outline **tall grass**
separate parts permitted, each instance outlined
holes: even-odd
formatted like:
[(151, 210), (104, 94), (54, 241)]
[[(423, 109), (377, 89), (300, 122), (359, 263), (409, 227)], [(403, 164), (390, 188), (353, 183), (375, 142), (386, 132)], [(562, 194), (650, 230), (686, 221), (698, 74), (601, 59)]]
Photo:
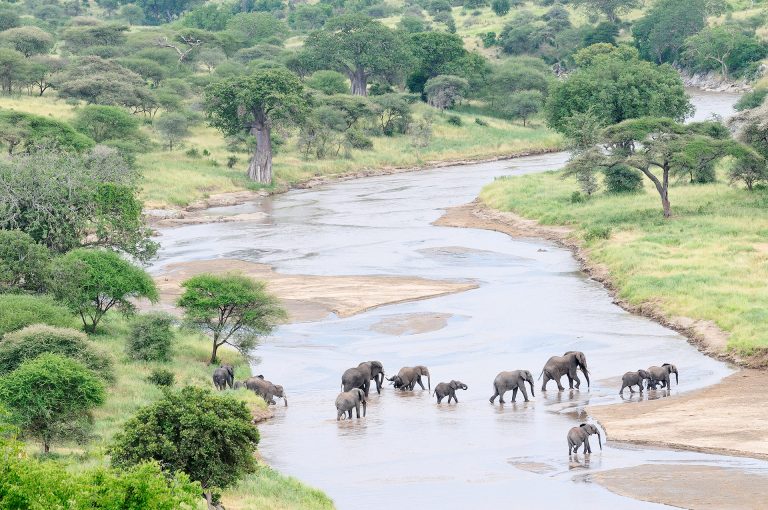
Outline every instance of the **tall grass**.
[[(545, 224), (573, 226), (576, 235), (584, 240), (590, 259), (608, 268), (621, 298), (633, 304), (653, 303), (670, 316), (681, 316), (712, 321), (730, 335), (728, 347), (743, 355), (751, 355), (768, 348), (768, 289), (765, 284), (768, 274), (768, 191), (764, 189), (751, 192), (729, 186), (723, 182), (703, 185), (677, 185), (670, 189), (673, 217), (667, 221), (662, 218), (659, 197), (647, 182), (644, 193), (621, 195), (599, 194), (582, 203), (571, 203), (571, 195), (578, 187), (573, 179), (563, 180), (559, 171), (497, 180), (481, 192), (481, 200), (493, 208), (517, 213)], [(607, 235), (590, 235), (602, 231)]]

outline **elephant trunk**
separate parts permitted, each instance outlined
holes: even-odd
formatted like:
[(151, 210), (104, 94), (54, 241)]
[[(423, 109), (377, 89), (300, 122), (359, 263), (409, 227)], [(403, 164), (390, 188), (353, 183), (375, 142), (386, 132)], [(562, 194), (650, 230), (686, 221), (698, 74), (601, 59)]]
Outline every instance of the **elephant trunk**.
[(367, 405), (367, 403), (364, 399), (362, 402), (363, 413), (363, 417), (367, 416), (366, 415)]
[(674, 371), (674, 372), (676, 380), (676, 385), (679, 385), (679, 378), (677, 370)]
[(534, 387), (533, 380), (529, 379), (528, 382), (530, 387), (531, 393), (531, 395), (535, 397)]
[(588, 390), (590, 387), (590, 381), (589, 372), (586, 367), (585, 365), (582, 365), (581, 369), (588, 385)]
[(284, 407), (287, 407), (288, 406), (287, 397), (285, 396), (283, 396), (284, 403)]
[(600, 448), (600, 450), (602, 450), (601, 435), (599, 432), (597, 432), (598, 440)]
[(427, 371), (428, 383), (428, 390), (431, 390), (431, 378), (429, 372)]

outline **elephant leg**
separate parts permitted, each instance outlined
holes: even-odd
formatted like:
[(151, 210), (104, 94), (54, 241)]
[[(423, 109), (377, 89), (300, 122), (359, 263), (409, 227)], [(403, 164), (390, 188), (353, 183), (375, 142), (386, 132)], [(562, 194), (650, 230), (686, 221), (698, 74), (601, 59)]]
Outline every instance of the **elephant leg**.
[(499, 392), (498, 388), (495, 388), (495, 391), (491, 398), (489, 400), (490, 403), (493, 404), (497, 396), (499, 396)]
[(424, 387), (420, 377), (419, 375), (416, 379), (417, 384), (418, 383), (422, 390), (423, 390), (427, 389)]
[(501, 404), (505, 403), (504, 399), (503, 398), (505, 391), (506, 393), (506, 388), (501, 388), (496, 390), (499, 392), (499, 403)]
[[(572, 382), (575, 382), (575, 388), (578, 389), (580, 388), (580, 384), (581, 382), (576, 371), (575, 370), (572, 376), (571, 375)], [(573, 386), (571, 386), (571, 389), (573, 389)]]
[(453, 396), (454, 403), (458, 403), (458, 400), (455, 394), (455, 393), (451, 396)]
[(543, 376), (542, 391), (546, 391), (546, 386), (550, 379), (551, 380), (552, 379), (549, 375), (548, 373), (544, 372)]
[(527, 394), (527, 391), (525, 387), (525, 383), (523, 383), (520, 387), (525, 402), (529, 402), (529, 398)]
[(369, 395), (370, 385), (370, 380), (366, 381), (365, 381), (363, 385), (363, 390), (366, 397), (370, 396)]
[(562, 392), (565, 388), (562, 386), (561, 382), (561, 378), (562, 376), (555, 378), (554, 379), (557, 384), (558, 390)]
[(344, 411), (342, 410), (337, 410), (337, 421), (340, 421), (342, 416), (344, 415)]
[(441, 404), (441, 402), (444, 397), (442, 394), (437, 394), (437, 403), (440, 404)]
[(351, 407), (347, 410), (348, 418), (350, 421), (352, 418), (352, 409)]
[(573, 389), (573, 384), (574, 380), (570, 373), (567, 374), (567, 377), (569, 385), (569, 389)]
[[(626, 387), (627, 387), (626, 384), (622, 384), (622, 386), (619, 393), (621, 394), (619, 395), (623, 395), (623, 392)], [(631, 386), (630, 389), (631, 391)]]
[(358, 402), (355, 403), (356, 418), (359, 419), (360, 419), (360, 403)]
[(518, 387), (515, 387), (512, 391), (512, 397), (511, 401), (514, 403), (516, 401), (516, 397), (518, 392)]

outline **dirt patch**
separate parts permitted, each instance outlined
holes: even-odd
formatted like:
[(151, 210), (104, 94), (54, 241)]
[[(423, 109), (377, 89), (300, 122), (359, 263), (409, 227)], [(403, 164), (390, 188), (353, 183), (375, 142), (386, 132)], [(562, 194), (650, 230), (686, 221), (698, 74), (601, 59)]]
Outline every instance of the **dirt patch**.
[(397, 336), (421, 334), (442, 329), (447, 325), (447, 321), (453, 315), (442, 313), (410, 313), (388, 316), (373, 324), (370, 329), (379, 333)]
[(735, 469), (700, 465), (659, 464), (655, 465), (646, 464), (641, 466), (603, 471), (587, 477), (589, 481), (595, 482), (615, 493), (636, 499), (696, 510), (755, 510), (765, 508), (768, 501), (768, 476), (750, 473)]
[(768, 384), (768, 372), (747, 369), (725, 378), (722, 382), (707, 388), (681, 395), (653, 400), (587, 408), (588, 414), (597, 420), (605, 430), (608, 439), (625, 442), (675, 448), (680, 448), (711, 453), (768, 459), (768, 394), (765, 390)]
[(519, 460), (509, 460), (508, 463), (518, 469), (538, 474), (549, 474), (555, 472), (557, 469), (550, 465), (545, 463), (529, 461)]
[(166, 272), (154, 278), (160, 294), (159, 308), (178, 314), (175, 303), (181, 294), (181, 283), (192, 276), (203, 273), (214, 273), (219, 274), (231, 272), (240, 273), (266, 282), (268, 290), (276, 295), (284, 305), (292, 322), (304, 322), (321, 320), (332, 314), (342, 317), (348, 317), (380, 306), (435, 297), (477, 288), (477, 284), (473, 282), (441, 281), (414, 277), (293, 275), (277, 273), (268, 265), (228, 259), (218, 259), (172, 264), (166, 267)]

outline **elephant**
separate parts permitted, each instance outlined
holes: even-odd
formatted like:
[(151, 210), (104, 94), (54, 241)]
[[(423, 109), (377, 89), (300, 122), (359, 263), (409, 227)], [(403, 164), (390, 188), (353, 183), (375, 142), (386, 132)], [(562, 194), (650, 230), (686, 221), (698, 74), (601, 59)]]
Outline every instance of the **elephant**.
[(559, 392), (564, 390), (560, 380), (564, 374), (568, 377), (569, 385), (570, 389), (573, 389), (573, 383), (576, 382), (576, 389), (580, 388), (580, 380), (577, 374), (577, 369), (580, 368), (586, 379), (589, 388), (590, 382), (586, 359), (584, 353), (579, 351), (568, 351), (562, 356), (554, 356), (549, 359), (542, 370), (539, 378), (544, 377), (542, 387), (542, 391), (546, 391), (546, 386), (549, 380), (554, 380), (557, 384)]
[(232, 388), (234, 381), (234, 367), (228, 364), (224, 364), (215, 370), (212, 377), (214, 385), (218, 391), (226, 389), (227, 387)]
[(394, 382), (394, 387), (403, 390), (413, 390), (417, 382), (423, 391), (425, 389), (420, 376), (426, 376), (428, 379), (428, 389), (431, 389), (431, 378), (428, 368), (424, 366), (416, 366), (414, 367), (405, 367), (401, 368), (397, 375), (387, 379), (389, 381)]
[(342, 376), (342, 391), (348, 391), (354, 388), (360, 388), (364, 390), (366, 397), (368, 396), (370, 387), (370, 381), (374, 380), (376, 384), (377, 393), (380, 394), (384, 379), (384, 371), (382, 363), (378, 361), (361, 362), (357, 367), (346, 370)]
[(625, 388), (629, 388), (631, 393), (635, 392), (631, 387), (635, 385), (638, 386), (640, 394), (643, 392), (643, 382), (646, 380), (650, 380), (651, 376), (646, 370), (639, 369), (641, 370), (626, 372), (622, 377), (622, 386), (619, 393), (622, 394)]
[(348, 419), (352, 419), (352, 409), (354, 408), (356, 412), (356, 417), (360, 419), (360, 405), (362, 404), (364, 418), (366, 415), (366, 411), (367, 403), (365, 394), (363, 390), (359, 388), (353, 388), (352, 390), (346, 391), (339, 394), (336, 399), (335, 404), (337, 411), (337, 421), (341, 420), (341, 418), (346, 412), (348, 415)]
[(503, 396), (506, 391), (512, 391), (512, 402), (515, 402), (518, 390), (521, 389), (525, 401), (529, 402), (528, 395), (525, 386), (526, 380), (530, 387), (532, 396), (535, 396), (532, 374), (527, 370), (517, 370), (513, 371), (508, 371), (500, 372), (496, 377), (493, 384), (495, 393), (489, 400), (492, 405), (498, 395), (500, 404), (505, 403)]
[[(246, 387), (246, 386), (245, 382), (237, 381), (234, 384), (233, 388), (236, 390)], [(264, 375), (259, 374), (259, 375), (253, 377), (264, 379)]]
[(578, 427), (574, 427), (570, 429), (567, 436), (568, 448), (568, 455), (571, 456), (571, 453), (577, 453), (578, 448), (583, 442), (584, 446), (583, 453), (592, 453), (588, 438), (591, 435), (596, 434), (602, 451), (601, 434), (595, 425), (582, 423)]
[(439, 383), (433, 393), (437, 398), (437, 402), (439, 405), (445, 396), (448, 396), (448, 403), (450, 404), (452, 398), (458, 404), (458, 400), (455, 394), (456, 389), (467, 390), (468, 386), (460, 381), (452, 380), (447, 383), (443, 382)]
[(259, 395), (270, 405), (275, 405), (274, 397), (278, 397), (284, 399), (284, 406), (287, 406), (287, 398), (281, 385), (275, 385), (270, 381), (264, 379), (263, 376), (256, 376), (246, 379), (243, 383), (244, 386)]
[(656, 389), (656, 384), (661, 383), (661, 388), (671, 388), (671, 379), (670, 374), (674, 372), (676, 379), (676, 384), (679, 384), (679, 377), (678, 370), (674, 364), (664, 363), (661, 367), (655, 366), (649, 367), (647, 371), (650, 375), (647, 386), (648, 389)]

